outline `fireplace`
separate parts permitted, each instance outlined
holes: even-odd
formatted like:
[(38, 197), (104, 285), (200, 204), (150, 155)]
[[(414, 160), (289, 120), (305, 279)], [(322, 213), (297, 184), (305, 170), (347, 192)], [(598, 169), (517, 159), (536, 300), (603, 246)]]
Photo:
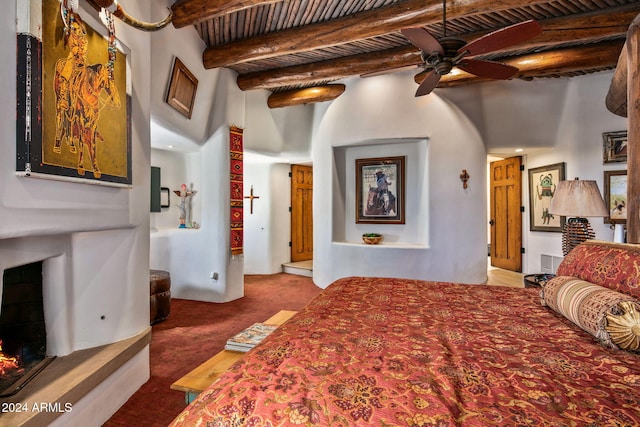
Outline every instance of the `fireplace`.
[[(2, 307), (4, 297), (15, 293), (12, 289), (5, 290), (5, 286), (31, 289), (26, 295), (34, 300), (23, 301), (25, 305), (38, 305), (38, 315), (29, 314), (29, 319), (35, 320), (31, 328), (41, 332), (36, 335), (46, 341), (18, 353), (46, 355), (56, 357), (41, 369), (42, 362), (29, 372), (40, 372), (34, 377), (24, 376), (1, 394), (14, 393), (16, 387), (23, 387), (13, 394), (0, 398), (0, 406), (31, 409), (34, 404), (42, 402), (66, 409), (70, 403), (74, 410), (69, 413), (38, 411), (0, 413), (0, 425), (50, 425), (59, 417), (71, 422), (60, 422), (55, 425), (90, 425), (91, 422), (75, 422), (99, 414), (113, 413), (139, 387), (147, 380), (149, 375), (148, 348), (150, 339), (149, 314), (142, 309), (148, 306), (148, 268), (131, 262), (133, 248), (140, 246), (149, 232), (140, 235), (131, 228), (71, 233), (39, 234), (0, 239), (0, 317), (16, 309)], [(11, 347), (12, 357), (17, 357), (11, 344), (10, 336), (5, 339), (5, 353)], [(140, 310), (133, 310), (131, 305), (140, 306)], [(12, 284), (14, 276), (19, 286)], [(19, 272), (24, 266), (28, 273)]]
[(42, 365), (47, 363), (46, 330), (43, 303), (43, 262), (36, 262), (4, 270), (2, 285), (2, 299), (0, 309), (0, 395), (8, 395), (24, 386), (29, 378), (40, 370)]

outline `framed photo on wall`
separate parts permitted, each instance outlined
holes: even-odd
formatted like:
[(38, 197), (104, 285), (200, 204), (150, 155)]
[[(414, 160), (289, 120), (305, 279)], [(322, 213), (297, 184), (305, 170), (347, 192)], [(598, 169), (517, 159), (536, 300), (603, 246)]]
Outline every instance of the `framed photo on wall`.
[(618, 131), (614, 132), (607, 132), (603, 133), (603, 163), (626, 162), (627, 160), (627, 142), (628, 138), (627, 131)]
[(626, 212), (627, 192), (627, 170), (619, 170), (617, 171), (604, 171), (604, 196), (605, 204), (609, 211), (609, 216), (604, 218), (604, 223), (626, 223), (627, 216)]
[(562, 232), (565, 222), (565, 217), (551, 214), (549, 208), (558, 183), (565, 179), (565, 162), (529, 169), (529, 196), (530, 204), (529, 208), (530, 216), (530, 231)]
[(191, 119), (198, 83), (197, 78), (188, 69), (180, 59), (176, 57), (174, 63), (171, 75), (170, 83), (166, 98), (166, 102), (176, 110), (188, 119)]
[(405, 156), (385, 157), (378, 158), (356, 159), (356, 223), (405, 224), (404, 206), (405, 186)]

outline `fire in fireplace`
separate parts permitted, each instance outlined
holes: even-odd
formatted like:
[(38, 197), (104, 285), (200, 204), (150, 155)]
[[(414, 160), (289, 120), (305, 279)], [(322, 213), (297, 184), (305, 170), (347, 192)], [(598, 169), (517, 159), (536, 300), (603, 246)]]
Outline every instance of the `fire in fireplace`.
[(11, 388), (15, 387), (23, 377), (29, 376), (29, 372), (37, 368), (46, 357), (46, 332), (43, 305), (43, 298), (42, 261), (17, 267), (5, 270), (3, 274), (2, 302), (0, 308), (0, 394), (4, 395)]
[(24, 368), (21, 367), (17, 357), (13, 357), (5, 355), (2, 348), (2, 342), (0, 339), (0, 378), (5, 378), (12, 383), (11, 378), (14, 377), (18, 378), (24, 373)]

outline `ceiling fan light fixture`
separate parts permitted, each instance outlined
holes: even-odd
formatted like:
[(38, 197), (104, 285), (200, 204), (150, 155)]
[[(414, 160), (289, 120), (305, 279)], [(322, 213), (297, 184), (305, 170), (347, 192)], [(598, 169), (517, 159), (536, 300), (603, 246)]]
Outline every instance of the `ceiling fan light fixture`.
[(435, 66), (440, 60), (441, 60), (442, 56), (436, 53), (432, 54), (428, 54), (424, 52), (422, 52), (421, 57), (424, 64), (431, 67)]
[(445, 55), (450, 56), (455, 56), (461, 53), (467, 53), (460, 50), (468, 43), (460, 38), (452, 37), (445, 37), (438, 40), (445, 52)]
[(448, 74), (452, 70), (454, 63), (450, 60), (446, 58), (434, 65), (434, 70), (435, 68), (436, 73), (442, 76)]
[(443, 37), (438, 39), (422, 27), (416, 27), (401, 29), (402, 33), (410, 42), (421, 50), (421, 56), (426, 70), (430, 70), (429, 78), (420, 84), (415, 96), (421, 96), (430, 93), (438, 84), (440, 77), (450, 73), (455, 66), (465, 72), (487, 78), (505, 80), (514, 77), (519, 70), (515, 67), (498, 62), (476, 59), (475, 56), (493, 51), (520, 43), (538, 35), (543, 31), (540, 24), (533, 20), (525, 21), (491, 32), (468, 43), (460, 38), (446, 36), (446, 0), (443, 0)]

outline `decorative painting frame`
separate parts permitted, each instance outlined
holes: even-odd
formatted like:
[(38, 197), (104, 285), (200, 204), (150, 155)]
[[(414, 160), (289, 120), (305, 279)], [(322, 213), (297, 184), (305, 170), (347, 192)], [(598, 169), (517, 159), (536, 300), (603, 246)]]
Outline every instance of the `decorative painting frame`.
[[(17, 19), (16, 128), (16, 172), (19, 176), (123, 187), (131, 187), (132, 183), (130, 51), (118, 39), (110, 46), (108, 29), (94, 16), (81, 9), (77, 14), (61, 14), (59, 0), (16, 0)], [(69, 35), (65, 44), (65, 27)]]
[(549, 209), (551, 202), (559, 181), (565, 180), (565, 162), (534, 168), (528, 170), (529, 185), (529, 201), (530, 223), (530, 231), (558, 232), (562, 232), (566, 220), (565, 216), (560, 216), (549, 213)]
[(614, 171), (604, 171), (604, 197), (605, 205), (609, 212), (609, 216), (604, 218), (604, 223), (616, 224), (618, 223), (625, 224), (627, 217), (626, 211), (627, 195), (627, 170), (616, 170)]
[(603, 138), (603, 162), (606, 163), (627, 162), (627, 146), (628, 136), (627, 131), (616, 131), (614, 132), (606, 132), (602, 134)]
[(167, 187), (161, 187), (160, 196), (160, 207), (163, 208), (169, 208), (170, 206), (170, 189)]
[(395, 157), (386, 157), (359, 159), (355, 160), (356, 172), (356, 223), (395, 224), (405, 224), (405, 155)]
[(192, 74), (180, 59), (175, 57), (169, 87), (165, 102), (188, 119), (191, 119), (197, 90), (198, 82), (197, 78)]

